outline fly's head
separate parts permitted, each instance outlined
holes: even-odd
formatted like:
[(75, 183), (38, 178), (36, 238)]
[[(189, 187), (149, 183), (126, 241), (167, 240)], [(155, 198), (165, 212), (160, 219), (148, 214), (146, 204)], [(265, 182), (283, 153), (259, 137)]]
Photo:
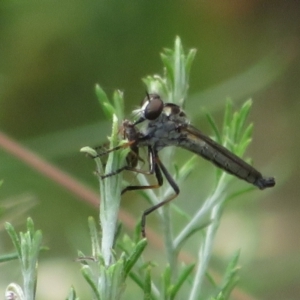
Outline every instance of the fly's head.
[(146, 120), (152, 121), (157, 119), (161, 114), (164, 108), (164, 104), (162, 100), (158, 94), (148, 94), (147, 92), (147, 96), (143, 99), (142, 107), (138, 109), (133, 111), (133, 113), (138, 115), (139, 116), (138, 120), (134, 122), (134, 125), (138, 124)]
[(158, 94), (147, 94), (147, 95), (144, 99), (141, 108), (136, 110), (133, 112), (139, 116), (138, 120), (133, 123), (135, 125), (147, 120), (151, 122), (159, 122), (163, 123), (168, 121), (172, 121), (181, 124), (187, 124), (189, 123), (186, 117), (185, 113), (178, 105), (171, 103), (164, 103)]

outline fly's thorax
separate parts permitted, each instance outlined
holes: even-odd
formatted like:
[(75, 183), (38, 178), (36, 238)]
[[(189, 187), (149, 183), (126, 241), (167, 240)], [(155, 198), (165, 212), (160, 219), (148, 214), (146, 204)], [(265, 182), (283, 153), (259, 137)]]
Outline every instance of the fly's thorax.
[(185, 125), (177, 122), (171, 121), (166, 115), (162, 115), (157, 119), (153, 121), (148, 122), (147, 126), (143, 132), (145, 139), (139, 142), (139, 146), (150, 146), (155, 147), (157, 151), (165, 147), (177, 145), (184, 134), (181, 132), (180, 128)]
[(172, 103), (166, 103), (164, 108), (163, 111), (162, 115), (165, 115), (168, 119), (168, 120), (172, 121), (176, 123), (183, 124), (189, 124), (189, 122), (185, 113), (184, 110), (177, 105)]

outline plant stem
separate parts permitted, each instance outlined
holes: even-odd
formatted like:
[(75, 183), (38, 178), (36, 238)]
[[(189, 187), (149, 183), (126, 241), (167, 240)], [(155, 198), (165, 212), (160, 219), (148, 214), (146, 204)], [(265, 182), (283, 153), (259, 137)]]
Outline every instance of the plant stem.
[(175, 279), (176, 274), (177, 266), (176, 254), (174, 250), (173, 239), (173, 235), (171, 219), (170, 212), (170, 205), (166, 205), (162, 208), (162, 212), (161, 216), (163, 219), (163, 224), (164, 238), (168, 262), (171, 270), (171, 279)]
[(225, 198), (225, 194), (224, 191), (227, 185), (225, 181), (227, 174), (223, 173), (220, 178), (218, 182), (217, 186), (213, 194), (207, 199), (205, 201), (203, 205), (192, 218), (189, 222), (174, 240), (174, 244), (175, 250), (189, 234), (198, 224), (199, 226), (199, 220), (205, 223), (207, 219), (207, 215), (216, 204), (217, 203), (221, 201)]
[[(121, 195), (122, 173), (102, 179), (99, 176), (101, 201), (100, 202), (100, 220), (102, 231), (101, 250), (105, 266), (109, 266), (113, 261), (112, 251), (113, 247), (115, 234), (117, 226), (119, 207), (121, 199)], [(122, 155), (121, 151), (114, 151), (109, 154), (107, 164), (105, 170), (106, 173), (111, 173), (118, 169), (122, 166), (124, 159), (124, 155)], [(118, 119), (114, 114), (113, 121), (113, 126), (112, 135), (110, 141), (110, 148), (116, 147), (118, 140)], [(101, 160), (96, 160), (98, 172), (102, 173)]]
[(199, 264), (196, 272), (191, 291), (190, 295), (189, 300), (198, 300), (201, 293), (201, 291), (205, 274), (208, 268), (209, 261), (212, 254), (212, 250), (216, 232), (219, 226), (219, 225), (223, 202), (218, 202), (213, 208), (211, 213), (211, 217), (212, 223), (208, 227), (206, 231), (205, 237), (203, 242), (198, 253), (198, 258)]

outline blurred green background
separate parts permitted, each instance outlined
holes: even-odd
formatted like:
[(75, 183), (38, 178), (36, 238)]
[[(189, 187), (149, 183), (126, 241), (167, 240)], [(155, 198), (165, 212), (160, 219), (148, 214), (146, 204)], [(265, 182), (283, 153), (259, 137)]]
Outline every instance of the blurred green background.
[[(94, 91), (95, 83), (99, 83), (110, 96), (116, 88), (125, 92), (127, 117), (144, 96), (145, 88), (140, 79), (148, 74), (163, 73), (159, 54), (164, 47), (173, 47), (175, 36), (179, 34), (186, 49), (194, 48), (198, 50), (191, 74), (189, 96), (186, 103), (186, 111), (195, 125), (206, 133), (212, 133), (201, 109), (206, 108), (221, 122), (226, 97), (231, 97), (238, 109), (241, 102), (251, 97), (254, 101), (250, 119), (255, 124), (253, 141), (246, 154), (253, 158), (254, 164), (263, 174), (276, 176), (277, 187), (263, 192), (253, 191), (245, 197), (231, 203), (226, 209), (215, 246), (215, 258), (212, 263), (215, 270), (223, 271), (224, 263), (236, 249), (241, 249), (241, 281), (239, 288), (244, 292), (235, 299), (286, 299), (299, 299), (300, 289), (300, 225), (299, 176), (300, 81), (300, 37), (300, 2), (255, 0), (239, 1), (77, 1), (56, 1), (0, 1), (0, 121), (1, 131), (98, 192), (98, 184), (93, 172), (95, 168), (94, 163), (79, 152), (80, 147), (102, 145), (110, 131), (110, 126), (99, 106)], [(0, 162), (0, 179), (4, 180), (0, 193), (1, 217), (0, 254), (13, 250), (3, 226), (4, 221), (10, 221), (22, 231), (27, 217), (32, 216), (37, 228), (43, 229), (44, 243), (51, 250), (42, 254), (39, 268), (38, 299), (63, 299), (72, 283), (81, 297), (86, 298), (86, 285), (81, 278), (78, 265), (73, 261), (79, 249), (88, 254), (87, 216), (97, 216), (97, 210), (52, 181), (1, 149)], [(175, 203), (191, 214), (199, 205), (199, 200), (209, 192), (215, 167), (199, 158), (195, 171), (181, 188), (182, 194)], [(0, 294), (4, 295), (4, 290), (8, 283), (19, 280), (18, 262), (0, 264)], [(141, 200), (141, 196), (133, 194), (124, 196), (123, 209), (138, 217), (148, 204)], [(159, 261), (158, 250), (150, 245), (147, 259)], [(156, 217), (152, 215), (147, 225), (159, 230)], [(178, 160), (189, 158), (189, 153), (178, 151)], [(200, 241), (194, 240), (196, 248)], [(189, 254), (195, 255), (190, 247)]]

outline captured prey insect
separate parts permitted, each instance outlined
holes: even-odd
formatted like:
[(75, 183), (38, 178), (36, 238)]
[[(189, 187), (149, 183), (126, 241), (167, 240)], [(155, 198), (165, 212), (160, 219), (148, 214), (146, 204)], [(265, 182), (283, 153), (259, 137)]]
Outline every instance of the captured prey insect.
[[(229, 173), (254, 185), (261, 190), (275, 185), (275, 179), (272, 177), (263, 177), (262, 174), (253, 167), (221, 145), (217, 143), (190, 124), (184, 112), (179, 106), (172, 103), (164, 103), (158, 94), (147, 94), (144, 103), (140, 109), (133, 111), (140, 116), (134, 123), (128, 120), (123, 121), (123, 128), (124, 136), (129, 142), (107, 151), (104, 154), (123, 148), (130, 147), (130, 151), (126, 159), (127, 165), (111, 173), (100, 177), (105, 178), (117, 174), (124, 170), (128, 170), (145, 174), (155, 174), (157, 180), (157, 184), (144, 186), (127, 186), (122, 192), (123, 195), (126, 191), (158, 188), (163, 184), (163, 174), (174, 191), (173, 195), (157, 204), (149, 208), (143, 212), (141, 224), (142, 234), (145, 238), (145, 230), (146, 216), (160, 207), (174, 199), (178, 195), (180, 191), (178, 186), (160, 159), (158, 153), (162, 149), (168, 146), (178, 146), (199, 155), (215, 164), (218, 167)], [(149, 170), (145, 171), (137, 168), (140, 147), (148, 147)], [(136, 125), (145, 121), (149, 121), (144, 131), (140, 131)]]

